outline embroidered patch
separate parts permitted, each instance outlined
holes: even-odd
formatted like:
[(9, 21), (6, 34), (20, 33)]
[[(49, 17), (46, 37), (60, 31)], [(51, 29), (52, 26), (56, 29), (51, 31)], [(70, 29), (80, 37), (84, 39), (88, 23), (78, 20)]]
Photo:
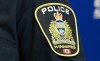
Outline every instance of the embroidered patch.
[(66, 5), (59, 3), (46, 3), (48, 4), (44, 4), (36, 8), (35, 13), (35, 15), (37, 22), (38, 23), (40, 28), (48, 42), (53, 52), (57, 54), (58, 55), (68, 57), (76, 56), (79, 52), (79, 40), (78, 33), (77, 24), (76, 17), (72, 9)]

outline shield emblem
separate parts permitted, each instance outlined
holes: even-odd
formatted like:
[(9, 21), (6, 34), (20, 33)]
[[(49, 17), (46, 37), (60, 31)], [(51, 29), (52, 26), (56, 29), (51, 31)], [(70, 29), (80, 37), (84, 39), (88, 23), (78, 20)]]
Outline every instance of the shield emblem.
[[(55, 24), (55, 28), (56, 28), (59, 34), (64, 34), (65, 32), (65, 24), (62, 22), (56, 22)], [(59, 24), (60, 24), (60, 25), (59, 26)]]
[(68, 6), (60, 3), (49, 3), (41, 5), (40, 6), (36, 8), (35, 13), (35, 17), (38, 24), (41, 30), (41, 31), (46, 39), (46, 40), (50, 46), (51, 50), (56, 54), (60, 56), (69, 57), (76, 56), (79, 52), (79, 39), (77, 25), (76, 17), (73, 10)]

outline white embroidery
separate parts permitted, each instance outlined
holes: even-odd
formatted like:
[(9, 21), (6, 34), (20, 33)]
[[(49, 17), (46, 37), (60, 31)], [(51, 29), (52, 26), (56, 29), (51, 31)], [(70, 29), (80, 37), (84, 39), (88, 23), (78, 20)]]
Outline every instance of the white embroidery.
[(94, 13), (94, 19), (100, 19), (100, 0), (94, 0), (94, 8), (95, 6)]

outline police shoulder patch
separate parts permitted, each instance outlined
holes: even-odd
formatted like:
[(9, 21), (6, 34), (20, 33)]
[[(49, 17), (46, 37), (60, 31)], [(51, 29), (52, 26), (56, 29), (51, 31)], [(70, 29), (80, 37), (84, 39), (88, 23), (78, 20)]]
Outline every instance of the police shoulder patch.
[(44, 4), (36, 8), (35, 13), (35, 17), (37, 21), (37, 23), (38, 23), (41, 30), (47, 40), (47, 41), (51, 48), (54, 53), (61, 56), (69, 57), (76, 56), (79, 52), (79, 39), (77, 25), (76, 17), (73, 10), (69, 7), (66, 5), (59, 3), (46, 3), (48, 4)]

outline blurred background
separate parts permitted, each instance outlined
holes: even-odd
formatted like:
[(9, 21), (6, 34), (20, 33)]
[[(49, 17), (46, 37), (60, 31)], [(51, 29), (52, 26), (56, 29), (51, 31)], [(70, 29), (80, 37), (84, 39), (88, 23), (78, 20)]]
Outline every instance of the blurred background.
[(70, 4), (74, 11), (76, 15), (78, 24), (79, 33), (81, 40), (84, 50), (86, 58), (86, 61), (100, 61), (100, 0), (69, 0)]

